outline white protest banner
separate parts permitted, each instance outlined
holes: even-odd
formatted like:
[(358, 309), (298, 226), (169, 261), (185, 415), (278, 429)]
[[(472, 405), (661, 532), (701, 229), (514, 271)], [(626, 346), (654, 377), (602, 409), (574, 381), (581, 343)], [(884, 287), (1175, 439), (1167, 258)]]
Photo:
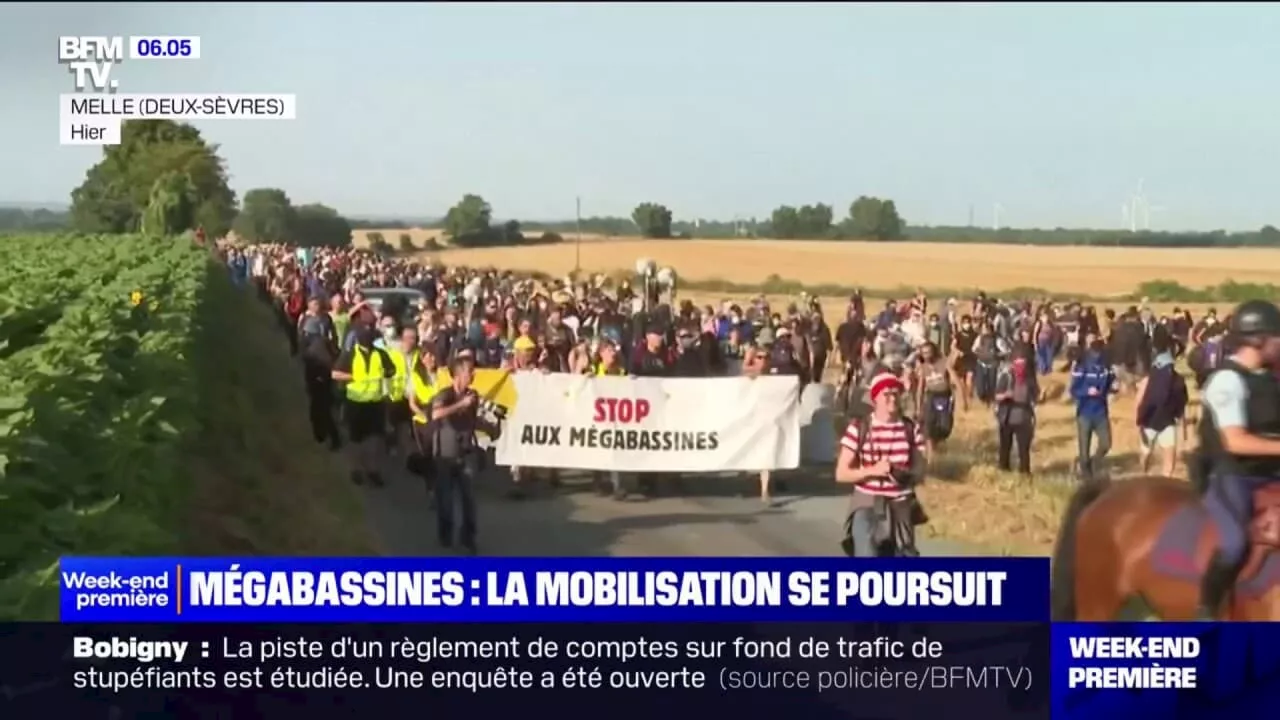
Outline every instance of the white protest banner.
[(796, 468), (800, 460), (799, 383), (792, 377), (673, 379), (592, 376), (552, 373), (518, 373), (513, 376), (518, 401), (506, 419), (497, 446), (497, 462), (502, 465), (623, 471), (696, 472), (777, 470)]

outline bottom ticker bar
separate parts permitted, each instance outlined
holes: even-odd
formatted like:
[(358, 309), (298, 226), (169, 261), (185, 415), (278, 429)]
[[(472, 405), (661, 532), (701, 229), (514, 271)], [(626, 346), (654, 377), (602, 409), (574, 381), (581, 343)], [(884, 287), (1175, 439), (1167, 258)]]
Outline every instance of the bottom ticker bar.
[(750, 718), (921, 718), (959, 710), (987, 720), (1049, 717), (1049, 626), (1045, 624), (932, 623), (912, 624), (702, 624), (354, 625), (12, 625), (0, 630), (6, 690), (0, 696), (15, 712), (8, 717), (50, 716), (91, 717), (114, 708), (117, 716), (296, 718), (300, 710), (313, 720), (368, 712), (384, 718), (465, 712), (495, 717), (550, 711), (571, 712), (575, 717)]

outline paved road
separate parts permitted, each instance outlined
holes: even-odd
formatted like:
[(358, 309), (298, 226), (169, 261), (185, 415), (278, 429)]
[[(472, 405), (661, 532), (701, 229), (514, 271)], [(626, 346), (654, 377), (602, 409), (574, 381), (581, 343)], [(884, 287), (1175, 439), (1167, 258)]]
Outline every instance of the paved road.
[[(492, 472), (479, 483), (480, 554), (502, 556), (840, 556), (838, 537), (847, 501), (822, 477), (793, 478), (794, 494), (782, 493), (766, 508), (757, 497), (745, 495), (756, 490), (755, 477), (685, 476), (683, 492), (674, 496), (619, 501), (593, 493), (584, 475), (566, 475), (563, 488), (543, 491), (519, 502), (503, 496), (507, 487), (501, 475)], [(397, 467), (386, 487), (365, 491), (370, 525), (388, 554), (400, 556), (427, 556), (439, 554), (435, 539), (433, 511), (429, 509), (421, 482)], [(973, 555), (957, 544), (924, 541), (920, 550), (928, 555)]]

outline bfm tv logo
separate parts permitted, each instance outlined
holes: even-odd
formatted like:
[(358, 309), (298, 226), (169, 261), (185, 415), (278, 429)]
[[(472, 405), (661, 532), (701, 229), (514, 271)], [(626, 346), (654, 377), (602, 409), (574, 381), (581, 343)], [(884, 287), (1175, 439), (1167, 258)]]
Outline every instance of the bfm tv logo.
[(118, 81), (110, 79), (111, 69), (115, 63), (123, 62), (125, 58), (124, 37), (80, 36), (59, 36), (59, 63), (65, 63), (75, 78), (75, 89), (82, 92), (88, 89), (100, 92), (105, 91), (112, 92), (117, 89)]

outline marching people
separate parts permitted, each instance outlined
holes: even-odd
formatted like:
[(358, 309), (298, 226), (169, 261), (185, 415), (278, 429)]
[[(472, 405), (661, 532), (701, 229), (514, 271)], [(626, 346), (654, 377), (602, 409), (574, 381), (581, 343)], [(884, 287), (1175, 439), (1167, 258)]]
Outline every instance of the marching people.
[(1039, 389), (1033, 363), (1026, 354), (1014, 356), (1001, 365), (995, 381), (993, 399), (995, 403), (998, 435), (998, 468), (1008, 473), (1012, 468), (1011, 460), (1013, 448), (1016, 442), (1018, 455), (1018, 472), (1025, 476), (1031, 475), (1031, 444), (1034, 434)]
[(296, 330), (297, 343), (303, 364), (304, 384), (309, 403), (309, 416), (313, 434), (317, 442), (326, 443), (334, 450), (341, 448), (341, 439), (334, 414), (335, 409), (332, 376), (332, 365), (338, 354), (338, 335), (329, 315), (322, 310), (322, 301), (318, 297), (309, 299), (304, 315), (299, 318)]
[(439, 380), (436, 356), (428, 352), (420, 352), (415, 357), (410, 372), (407, 399), (412, 418), (411, 428), (416, 452), (412, 452), (405, 465), (410, 471), (422, 477), (431, 503), (435, 503), (434, 482), (435, 469), (434, 430), (432, 418), (432, 402), (442, 385)]
[[(473, 379), (474, 363), (472, 357), (456, 357), (450, 364), (451, 384), (440, 389), (432, 400), (430, 417), (434, 424), (433, 453), (438, 542), (445, 549), (453, 546), (456, 527), (459, 543), (470, 554), (477, 553), (477, 513), (473, 482), (482, 468), (483, 457), (476, 439), (476, 430), (482, 430), (495, 440), (499, 435), (499, 428), (478, 416), (479, 396), (470, 386)], [(460, 522), (455, 523), (455, 512), (460, 512)]]
[(967, 412), (974, 395), (974, 380), (977, 367), (977, 358), (974, 350), (979, 333), (974, 327), (972, 317), (966, 314), (960, 317), (952, 337), (952, 348), (949, 356), (950, 364), (957, 387), (962, 412)]
[[(608, 337), (598, 338), (597, 354), (598, 360), (591, 369), (591, 374), (598, 377), (607, 376), (625, 376), (627, 373), (622, 363), (619, 349), (612, 339)], [(593, 478), (597, 489), (603, 493), (611, 493), (616, 500), (625, 500), (629, 492), (624, 484), (622, 474), (614, 469), (605, 471), (596, 471)], [(604, 481), (607, 477), (607, 487)]]
[(912, 394), (917, 403), (916, 416), (922, 425), (926, 460), (934, 457), (937, 446), (949, 437), (953, 428), (954, 396), (952, 388), (952, 376), (949, 366), (932, 341), (922, 344), (914, 366), (913, 376), (916, 386)]
[[(369, 326), (395, 333), (374, 339), (394, 369), (379, 368), (373, 375), (385, 375), (387, 414), (382, 433), (406, 425), (416, 399), (411, 367), (447, 364), (465, 352), (473, 353), (476, 367), (598, 373), (597, 358), (613, 352), (620, 373), (632, 367), (640, 377), (735, 375), (727, 366), (741, 364), (743, 374), (791, 373), (804, 382), (821, 381), (826, 351), (836, 350), (844, 368), (840, 403), (852, 418), (872, 415), (874, 403), (861, 395), (883, 368), (896, 373), (904, 386), (905, 414), (916, 418), (922, 440), (922, 457), (935, 457), (953, 422), (956, 403), (963, 412), (974, 395), (997, 406), (1002, 467), (1029, 471), (1037, 404), (1018, 405), (1019, 392), (1046, 369), (1046, 360), (1067, 359), (1076, 376), (1105, 375), (1112, 364), (1129, 368), (1139, 381), (1137, 414), (1142, 468), (1159, 454), (1162, 473), (1172, 472), (1179, 415), (1179, 391), (1165, 389), (1166, 378), (1176, 385), (1176, 372), (1166, 356), (1176, 359), (1180, 333), (1186, 332), (1186, 345), (1203, 344), (1188, 357), (1208, 356), (1207, 369), (1226, 361), (1225, 342), (1210, 354), (1202, 345), (1223, 332), (1211, 323), (1190, 323), (1181, 307), (1164, 319), (1144, 306), (1110, 314), (1111, 343), (1098, 342), (1115, 361), (1097, 360), (1089, 334), (1098, 332), (1095, 307), (1003, 300), (977, 295), (972, 316), (959, 315), (955, 298), (927, 304), (922, 295), (888, 303), (869, 328), (854, 300), (832, 339), (819, 310), (806, 296), (775, 314), (762, 296), (754, 301), (633, 307), (624, 290), (516, 277), (513, 273), (420, 267), (408, 260), (372, 259), (358, 250), (322, 248), (303, 259), (290, 248), (253, 248), (240, 251), (251, 278), (269, 283), (279, 315), (289, 319), (300, 293), (307, 303), (290, 338), (299, 348), (310, 399), (325, 397), (319, 378), (329, 378), (328, 393), (350, 401), (351, 385), (342, 379), (341, 363), (323, 364), (322, 342), (311, 341), (330, 333), (339, 340), (328, 356), (365, 357), (358, 340)], [(1082, 476), (1102, 472), (1110, 417), (1109, 395), (1089, 395), (1093, 380), (1069, 383), (1077, 421), (1078, 458)], [(423, 298), (400, 311), (376, 313), (360, 304), (362, 291), (387, 286), (422, 289)], [(325, 428), (325, 414), (316, 411), (312, 428), (328, 442), (339, 434)], [(367, 462), (352, 477), (377, 483), (383, 480)], [(776, 480), (763, 473), (760, 494), (767, 500), (778, 489)], [(325, 300), (329, 329), (320, 327), (313, 299)], [(1009, 357), (1016, 355), (1027, 363), (1031, 378), (1020, 377)], [(616, 492), (621, 482), (602, 474), (598, 484)], [(655, 476), (647, 473), (643, 485), (653, 491)], [(408, 363), (415, 349), (426, 359)], [(350, 434), (354, 418), (341, 417)], [(1038, 397), (1038, 384), (1026, 394)], [(228, 272), (240, 272), (229, 260)]]
[(978, 330), (977, 336), (972, 346), (975, 360), (975, 369), (973, 375), (974, 396), (987, 407), (995, 400), (995, 384), (1002, 360), (1006, 355), (1006, 345), (1004, 339), (997, 336), (994, 326), (988, 321), (983, 321)]
[[(869, 382), (869, 394), (872, 410), (868, 417), (851, 421), (842, 436), (835, 471), (835, 482), (853, 484), (853, 491), (847, 527), (849, 553), (855, 557), (874, 557), (880, 554), (879, 536), (888, 534), (900, 554), (913, 554), (915, 550), (914, 528), (917, 518), (913, 486), (922, 476), (924, 443), (919, 426), (901, 415), (900, 399), (905, 387), (897, 376), (884, 371)], [(880, 530), (887, 525), (889, 534)]]
[(1080, 478), (1091, 481), (1101, 470), (1112, 443), (1109, 408), (1110, 396), (1116, 391), (1115, 372), (1104, 356), (1103, 348), (1100, 342), (1095, 342), (1085, 350), (1079, 362), (1072, 369), (1069, 393), (1075, 404), (1077, 443), (1078, 448), (1076, 465)]
[[(510, 368), (513, 372), (535, 372), (539, 369), (537, 364), (536, 355), (539, 349), (536, 341), (529, 336), (531, 326), (527, 320), (520, 322), (519, 334), (512, 343), (512, 352)], [(526, 495), (526, 487), (532, 476), (526, 473), (524, 468), (513, 465), (508, 468), (513, 485), (508, 495), (513, 499), (523, 499)]]
[(372, 325), (361, 323), (356, 326), (356, 345), (350, 350), (344, 351), (335, 361), (331, 375), (332, 379), (346, 384), (346, 399), (344, 413), (347, 424), (348, 438), (353, 450), (352, 481), (362, 485), (367, 478), (376, 488), (384, 485), (382, 469), (387, 452), (386, 433), (386, 399), (388, 395), (388, 384), (395, 375), (396, 366), (386, 351), (374, 346), (377, 332)]
[[(759, 377), (771, 374), (772, 354), (775, 343), (774, 331), (768, 327), (764, 327), (756, 333), (754, 345), (747, 349), (743, 364), (743, 374), (748, 377)], [(761, 470), (758, 475), (759, 498), (763, 504), (772, 504), (771, 489), (771, 470)]]
[(397, 337), (389, 339), (384, 335), (384, 349), (395, 366), (394, 373), (388, 385), (387, 412), (389, 434), (388, 439), (392, 454), (409, 449), (412, 431), (411, 424), (412, 415), (406, 396), (411, 392), (411, 379), (410, 372), (418, 363), (418, 358), (421, 353), (417, 329), (411, 325), (406, 325), (399, 333)]
[(1179, 435), (1186, 433), (1185, 412), (1188, 401), (1188, 390), (1185, 381), (1174, 366), (1174, 341), (1171, 336), (1153, 338), (1153, 350), (1155, 354), (1150, 372), (1140, 381), (1137, 393), (1136, 419), (1141, 441), (1140, 468), (1145, 475), (1148, 471), (1152, 455), (1159, 451), (1161, 472), (1165, 477), (1173, 477), (1178, 457)]

